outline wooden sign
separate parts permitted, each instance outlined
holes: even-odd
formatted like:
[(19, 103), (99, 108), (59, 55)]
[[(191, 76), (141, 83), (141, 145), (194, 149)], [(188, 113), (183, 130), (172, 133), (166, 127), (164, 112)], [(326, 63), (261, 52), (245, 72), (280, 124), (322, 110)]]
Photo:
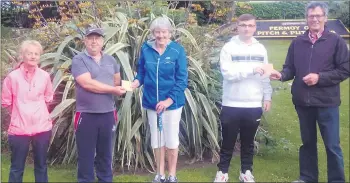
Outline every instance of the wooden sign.
[[(306, 23), (306, 20), (302, 19), (298, 19), (300, 20), (257, 20), (257, 30), (254, 36), (257, 38), (281, 38), (296, 37), (299, 35), (304, 34), (307, 29), (308, 31), (308, 27)], [(328, 19), (326, 25), (330, 31), (338, 34), (342, 37), (346, 37), (349, 38), (349, 31), (340, 20), (332, 19)]]

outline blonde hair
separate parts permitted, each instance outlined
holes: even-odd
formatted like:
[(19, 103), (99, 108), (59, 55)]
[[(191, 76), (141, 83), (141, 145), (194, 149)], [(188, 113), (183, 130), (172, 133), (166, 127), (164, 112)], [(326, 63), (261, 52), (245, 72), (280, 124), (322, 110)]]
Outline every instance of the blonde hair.
[(39, 48), (40, 52), (41, 55), (43, 52), (43, 48), (39, 41), (33, 40), (26, 40), (22, 42), (19, 48), (18, 53), (18, 59), (19, 63), (15, 66), (15, 69), (20, 67), (21, 64), (22, 66), (23, 60), (23, 54), (25, 53), (26, 49), (30, 47), (31, 46), (35, 46)]
[(26, 40), (22, 42), (19, 49), (19, 55), (22, 55), (29, 46), (30, 48), (30, 44), (31, 45), (37, 46), (40, 50), (40, 54), (44, 53), (43, 52), (43, 48), (42, 46), (38, 41), (34, 40)]

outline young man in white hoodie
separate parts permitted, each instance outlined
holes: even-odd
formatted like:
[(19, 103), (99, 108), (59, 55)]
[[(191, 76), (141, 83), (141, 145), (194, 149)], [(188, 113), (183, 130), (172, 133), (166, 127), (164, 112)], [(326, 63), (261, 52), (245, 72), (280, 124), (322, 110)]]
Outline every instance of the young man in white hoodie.
[(220, 161), (217, 165), (219, 169), (216, 175), (214, 182), (228, 182), (228, 171), (238, 133), (240, 133), (241, 149), (241, 169), (239, 177), (241, 182), (254, 182), (254, 178), (252, 172), (254, 149), (254, 139), (263, 111), (269, 111), (271, 104), (271, 98), (272, 90), (268, 74), (268, 65), (267, 52), (264, 46), (257, 41), (253, 36), (256, 30), (256, 19), (253, 15), (247, 14), (243, 14), (238, 19), (237, 23), (239, 35), (232, 37), (230, 41), (223, 46), (220, 55), (220, 65), (223, 78), (222, 110), (220, 116), (222, 132), (222, 139), (220, 153)]

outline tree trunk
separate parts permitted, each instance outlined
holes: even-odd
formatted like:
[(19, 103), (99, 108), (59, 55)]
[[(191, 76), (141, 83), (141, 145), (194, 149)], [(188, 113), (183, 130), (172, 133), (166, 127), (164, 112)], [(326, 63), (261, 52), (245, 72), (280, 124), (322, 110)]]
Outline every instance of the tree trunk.
[[(188, 20), (191, 10), (192, 5), (192, 1), (189, 1), (187, 7), (185, 14), (185, 20)], [(189, 23), (186, 21), (185, 25), (186, 25)]]
[(235, 13), (236, 5), (235, 1), (232, 1), (228, 2), (229, 7), (231, 7), (231, 10), (228, 14), (226, 18), (226, 23), (230, 24), (231, 22), (232, 24), (232, 18), (234, 17)]

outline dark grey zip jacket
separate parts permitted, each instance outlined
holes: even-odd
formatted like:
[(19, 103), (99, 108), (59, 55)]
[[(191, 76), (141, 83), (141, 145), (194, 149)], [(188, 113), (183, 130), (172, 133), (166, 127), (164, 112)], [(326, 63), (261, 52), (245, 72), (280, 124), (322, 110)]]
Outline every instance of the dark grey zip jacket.
[[(294, 105), (324, 107), (330, 107), (339, 106), (341, 102), (340, 99), (340, 88), (339, 83), (348, 78), (350, 73), (349, 68), (349, 52), (345, 40), (338, 35), (329, 31), (326, 28), (322, 35), (313, 45), (309, 37), (309, 31), (306, 31), (304, 34), (297, 37), (293, 40), (289, 48), (285, 63), (281, 72), (282, 76), (281, 81), (286, 81), (294, 79), (291, 92)], [(319, 80), (317, 84), (313, 86), (309, 86), (301, 79), (310, 73), (315, 73), (319, 74)]]

